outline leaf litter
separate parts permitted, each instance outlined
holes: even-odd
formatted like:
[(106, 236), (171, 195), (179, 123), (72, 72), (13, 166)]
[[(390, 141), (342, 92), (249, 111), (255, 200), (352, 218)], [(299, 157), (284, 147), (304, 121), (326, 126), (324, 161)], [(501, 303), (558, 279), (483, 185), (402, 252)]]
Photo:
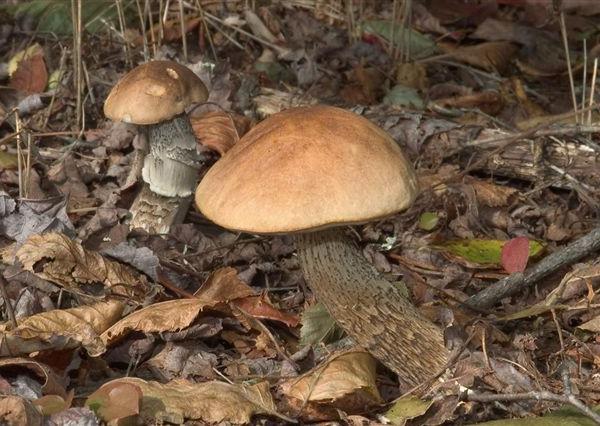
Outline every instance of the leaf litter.
[[(590, 96), (595, 70), (599, 8), (588, 1), (564, 0), (559, 11), (548, 2), (528, 0), (363, 2), (315, 1), (263, 2), (255, 8), (246, 2), (181, 2), (161, 11), (155, 1), (146, 3), (141, 22), (134, 4), (82, 1), (82, 64), (79, 85), (70, 51), (75, 50), (69, 2), (32, 0), (0, 9), (0, 128), (0, 247), (1, 255), (0, 424), (120, 423), (230, 423), (343, 421), (352, 424), (467, 424), (496, 420), (504, 424), (562, 421), (566, 424), (590, 424), (594, 417), (566, 397), (573, 397), (591, 411), (600, 403), (598, 372), (600, 361), (598, 291), (600, 273), (593, 252), (496, 302), (491, 309), (468, 309), (469, 299), (498, 281), (520, 275), (598, 226), (598, 115)], [(396, 377), (364, 351), (354, 347), (305, 284), (291, 237), (264, 237), (228, 232), (211, 224), (193, 208), (168, 234), (159, 236), (129, 229), (130, 207), (139, 189), (146, 140), (132, 125), (110, 123), (101, 107), (112, 85), (143, 58), (174, 59), (196, 72), (209, 89), (209, 102), (188, 111), (203, 159), (201, 175), (258, 121), (290, 107), (320, 103), (338, 105), (366, 117), (390, 133), (416, 167), (422, 193), (408, 212), (353, 228), (355, 240), (370, 263), (408, 295), (427, 317), (445, 327), (447, 345), (458, 352), (447, 369), (416, 389), (398, 388)]]

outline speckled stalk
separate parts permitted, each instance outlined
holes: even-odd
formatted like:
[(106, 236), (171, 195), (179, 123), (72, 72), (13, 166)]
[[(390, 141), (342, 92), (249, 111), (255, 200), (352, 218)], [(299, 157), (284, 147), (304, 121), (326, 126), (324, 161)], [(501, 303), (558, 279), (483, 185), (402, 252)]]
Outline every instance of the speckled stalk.
[(449, 353), (445, 346), (441, 329), (424, 317), (394, 285), (380, 276), (339, 228), (296, 235), (296, 242), (301, 266), (306, 280), (320, 302), (324, 304), (332, 316), (348, 334), (384, 364), (398, 374), (401, 384), (413, 386), (421, 383), (441, 370), (447, 362)]
[(200, 161), (197, 151), (197, 143), (189, 120), (185, 114), (180, 114), (172, 119), (152, 125), (146, 126), (149, 145), (149, 152), (145, 159), (142, 174), (144, 181), (148, 183), (152, 192), (167, 197), (186, 197), (192, 194), (197, 184)]

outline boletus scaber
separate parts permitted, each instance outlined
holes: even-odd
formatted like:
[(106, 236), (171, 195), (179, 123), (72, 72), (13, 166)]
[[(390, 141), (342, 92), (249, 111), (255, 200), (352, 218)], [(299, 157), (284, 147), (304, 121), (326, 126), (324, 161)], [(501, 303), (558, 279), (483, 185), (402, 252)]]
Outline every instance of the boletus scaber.
[(185, 109), (194, 104), (206, 101), (209, 93), (202, 81), (189, 68), (172, 61), (151, 61), (138, 66), (121, 78), (108, 95), (104, 105), (104, 113), (110, 119), (137, 125), (140, 132), (148, 138), (149, 151), (145, 157), (141, 175), (146, 184), (132, 205), (132, 227), (140, 227), (150, 232), (165, 233), (169, 231), (170, 225), (182, 219), (191, 201), (191, 196), (196, 187), (202, 162), (197, 149), (197, 142)]
[(410, 207), (417, 193), (417, 183), (414, 171), (399, 147), (387, 133), (366, 119), (339, 108), (324, 106), (289, 109), (269, 117), (251, 130), (209, 170), (197, 188), (195, 201), (200, 211), (208, 218), (224, 228), (256, 234), (294, 234), (302, 271), (308, 284), (336, 321), (362, 346), (399, 375), (402, 384), (417, 385), (445, 367), (448, 356), (441, 329), (421, 314), (396, 286), (380, 276), (346, 235), (343, 227), (383, 218)]

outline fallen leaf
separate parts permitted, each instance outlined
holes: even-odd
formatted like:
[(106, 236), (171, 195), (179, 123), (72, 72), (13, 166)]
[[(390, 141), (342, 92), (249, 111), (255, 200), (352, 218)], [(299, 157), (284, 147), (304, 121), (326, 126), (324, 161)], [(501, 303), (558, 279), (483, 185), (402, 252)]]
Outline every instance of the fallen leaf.
[(36, 406), (43, 414), (43, 415), (47, 416), (61, 412), (69, 408), (71, 401), (65, 401), (61, 396), (57, 395), (46, 395), (32, 401), (34, 406)]
[(460, 46), (458, 47), (453, 44), (447, 43), (437, 43), (442, 51), (450, 55), (453, 59), (491, 72), (495, 71), (504, 72), (519, 49), (512, 42), (502, 41), (493, 41), (491, 42), (486, 42), (471, 46)]
[(381, 20), (366, 21), (363, 25), (363, 33), (372, 34), (390, 41), (394, 38), (394, 45), (398, 47), (408, 43), (408, 49), (411, 55), (411, 59), (420, 59), (431, 55), (437, 51), (437, 47), (434, 41), (419, 32), (409, 28), (404, 31), (398, 31), (396, 27), (391, 21)]
[[(16, 257), (22, 264), (24, 269), (29, 271), (44, 279), (73, 291), (81, 293), (103, 293), (108, 290), (109, 294), (127, 297), (141, 302), (145, 296), (150, 290), (150, 286), (145, 276), (122, 264), (106, 259), (98, 253), (87, 250), (67, 236), (59, 233), (49, 233), (41, 235), (31, 235), (19, 249), (16, 253)], [(100, 283), (101, 289), (93, 288)]]
[(439, 215), (435, 212), (425, 212), (420, 215), (419, 221), (419, 227), (426, 231), (431, 231), (436, 227), (439, 222)]
[(28, 400), (19, 396), (11, 395), (5, 395), (0, 400), (0, 424), (7, 425), (17, 425), (38, 426), (42, 426), (43, 422), (43, 416), (33, 404)]
[(300, 333), (300, 343), (302, 346), (309, 345), (316, 345), (320, 343), (328, 343), (339, 339), (344, 333), (331, 316), (323, 304), (319, 303), (305, 309), (302, 315), (302, 325)]
[(11, 153), (4, 151), (0, 151), (0, 169), (11, 170), (16, 170), (18, 167), (18, 158), (16, 154)]
[[(162, 42), (169, 42), (179, 40), (182, 38), (181, 24), (181, 19), (178, 18), (165, 21), (162, 26)], [(195, 15), (189, 15), (184, 18), (185, 22), (184, 35), (195, 29), (200, 25), (202, 18)], [(161, 26), (157, 23), (154, 23), (152, 27), (152, 31), (146, 31), (146, 37), (149, 43), (152, 39), (159, 40), (161, 30)], [(143, 46), (143, 37), (138, 34), (130, 41), (137, 46)]]
[(209, 302), (214, 304), (219, 303), (226, 303), (236, 299), (252, 296), (256, 295), (255, 291), (249, 286), (238, 278), (236, 269), (229, 267), (219, 269), (212, 273), (208, 279), (194, 295), (196, 297), (205, 301), (205, 303)]
[(100, 418), (106, 422), (117, 421), (121, 422), (126, 420), (132, 422), (140, 412), (140, 408), (142, 397), (142, 392), (139, 386), (132, 383), (122, 382), (117, 380), (107, 383), (91, 394), (86, 400), (85, 405), (92, 410)]
[(90, 353), (96, 353), (103, 350), (103, 343), (99, 335), (107, 329), (119, 319), (124, 309), (124, 305), (116, 300), (107, 302), (100, 302), (93, 305), (67, 309), (57, 309), (31, 316), (20, 321), (17, 328), (5, 330), (0, 336), (0, 356), (13, 356), (21, 354), (29, 354), (37, 351), (53, 349), (73, 349), (82, 346)]
[[(156, 333), (173, 331), (178, 331), (191, 325), (205, 308), (209, 308), (213, 307), (218, 303), (205, 299), (195, 298), (197, 299), (180, 299), (157, 303), (146, 307), (129, 315), (113, 325), (101, 334), (101, 338), (106, 346), (111, 344), (123, 337), (130, 332), (137, 331), (145, 333)], [(101, 354), (101, 353), (94, 353), (93, 356), (97, 356)]]
[(198, 117), (191, 116), (190, 119), (195, 135), (200, 144), (212, 150), (217, 152), (222, 156), (246, 133), (250, 126), (250, 121), (245, 117), (236, 114), (223, 111), (209, 111)]
[(415, 89), (398, 84), (393, 87), (385, 96), (383, 99), (384, 104), (416, 109), (422, 109), (425, 107), (425, 103), (421, 97)]
[(515, 189), (510, 187), (497, 185), (490, 182), (470, 178), (465, 181), (472, 185), (478, 201), (484, 205), (491, 207), (498, 207), (507, 205), (511, 196), (517, 192)]
[(163, 384), (151, 381), (147, 381), (137, 378), (120, 378), (107, 383), (101, 387), (112, 386), (119, 383), (133, 385), (139, 388), (142, 393), (140, 419), (145, 424), (164, 421), (181, 425), (186, 420), (195, 420), (210, 423), (228, 422), (236, 424), (245, 424), (249, 423), (253, 415), (262, 414), (284, 417), (277, 413), (275, 405), (269, 390), (269, 382), (261, 382), (250, 386), (239, 384), (232, 384), (216, 381), (197, 383), (180, 380), (173, 381)]
[(41, 383), (42, 387), (42, 391), (44, 395), (48, 395), (52, 394), (60, 396), (64, 398), (67, 394), (65, 387), (64, 380), (57, 375), (52, 368), (47, 365), (32, 359), (22, 358), (4, 358), (0, 360), (0, 375), (17, 370), (15, 369), (25, 370), (33, 376), (35, 380)]
[(404, 426), (406, 422), (422, 415), (431, 407), (433, 401), (423, 400), (413, 396), (407, 396), (396, 401), (385, 414), (385, 417), (395, 426)]
[[(462, 259), (470, 263), (468, 267), (487, 266), (500, 266), (502, 249), (507, 241), (501, 240), (471, 239), (464, 239), (460, 240), (450, 240), (437, 243), (431, 247), (438, 249), (456, 256), (457, 260)], [(544, 245), (532, 239), (529, 243), (529, 257), (533, 258), (541, 254), (544, 248)]]
[(529, 239), (525, 237), (517, 237), (508, 241), (503, 245), (501, 253), (501, 264), (505, 271), (509, 273), (522, 272), (526, 269), (530, 251), (529, 244)]
[(364, 351), (355, 350), (334, 355), (321, 365), (297, 378), (288, 380), (281, 384), (280, 389), (290, 406), (302, 411), (304, 420), (313, 421), (339, 418), (338, 409), (350, 414), (360, 412), (366, 408), (383, 402), (376, 385), (376, 361), (370, 354)]
[(299, 318), (295, 315), (287, 313), (275, 308), (270, 301), (265, 293), (258, 296), (251, 296), (234, 300), (232, 303), (246, 313), (256, 318), (264, 319), (281, 322), (290, 327), (296, 327), (299, 323)]
[(38, 93), (43, 92), (46, 87), (48, 80), (48, 74), (44, 58), (44, 53), (42, 48), (39, 44), (35, 43), (25, 50), (19, 52), (13, 56), (9, 62), (9, 73), (10, 79), (9, 86), (18, 90), (29, 93)]

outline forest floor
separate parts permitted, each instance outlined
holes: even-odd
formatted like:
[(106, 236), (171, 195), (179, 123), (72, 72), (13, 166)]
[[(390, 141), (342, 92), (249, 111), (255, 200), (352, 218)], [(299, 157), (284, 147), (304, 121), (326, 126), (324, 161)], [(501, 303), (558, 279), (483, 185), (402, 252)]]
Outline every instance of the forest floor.
[[(502, 421), (494, 424), (596, 424), (600, 416), (594, 410), (600, 403), (600, 278), (598, 220), (600, 209), (600, 123), (596, 98), (597, 58), (600, 53), (600, 1), (484, 0), (343, 1), (339, 0), (215, 1), (38, 0), (9, 2), (0, 8), (0, 316), (0, 424), (161, 424), (339, 422), (346, 424), (442, 425)], [(399, 385), (403, 380), (345, 337), (305, 284), (291, 235), (252, 235), (227, 231), (211, 223), (192, 204), (183, 220), (162, 236), (129, 227), (132, 202), (140, 190), (139, 149), (142, 144), (137, 127), (105, 118), (103, 101), (120, 78), (137, 65), (152, 59), (174, 60), (191, 68), (209, 88), (209, 100), (189, 111), (203, 161), (200, 177), (256, 123), (286, 108), (323, 103), (354, 111), (385, 129), (402, 148), (418, 173), (420, 195), (406, 212), (348, 229), (363, 254), (383, 276), (403, 287), (420, 312), (442, 328), (453, 354), (446, 368), (415, 388)], [(497, 282), (513, 281), (511, 290), (501, 294)]]

